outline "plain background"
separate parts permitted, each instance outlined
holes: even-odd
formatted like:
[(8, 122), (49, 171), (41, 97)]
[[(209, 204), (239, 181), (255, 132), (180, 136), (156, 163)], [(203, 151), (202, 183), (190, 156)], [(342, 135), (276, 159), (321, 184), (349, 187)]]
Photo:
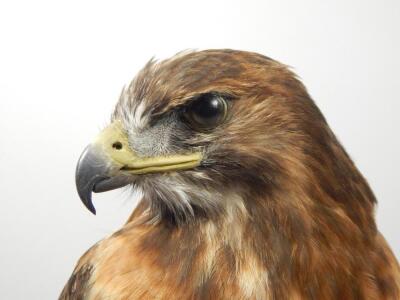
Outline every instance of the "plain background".
[(135, 204), (135, 196), (128, 192), (118, 191), (95, 195), (98, 216), (92, 216), (79, 201), (74, 184), (75, 164), (83, 148), (107, 122), (122, 88), (151, 57), (165, 58), (183, 49), (230, 48), (259, 52), (292, 66), (302, 79), (337, 135), (371, 185), (379, 201), (377, 212), (378, 226), (400, 258), (399, 210), (400, 128), (400, 1), (394, 1), (202, 1), (148, 1), (0, 1), (0, 280), (0, 299), (56, 299), (80, 255), (94, 243), (122, 226)]

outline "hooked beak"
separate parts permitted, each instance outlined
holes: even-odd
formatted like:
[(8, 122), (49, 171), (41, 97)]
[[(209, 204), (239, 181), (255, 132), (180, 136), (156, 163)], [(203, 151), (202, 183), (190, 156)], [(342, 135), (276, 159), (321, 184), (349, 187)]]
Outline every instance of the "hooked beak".
[(75, 178), (78, 193), (81, 200), (88, 210), (95, 214), (96, 212), (92, 202), (92, 192), (103, 192), (119, 188), (128, 185), (132, 180), (132, 175), (136, 175), (190, 169), (199, 166), (203, 155), (199, 152), (181, 155), (177, 155), (153, 157), (140, 157), (133, 152), (128, 143), (128, 137), (122, 126), (121, 121), (115, 121), (102, 131), (92, 144), (86, 147), (80, 157), (77, 165)]

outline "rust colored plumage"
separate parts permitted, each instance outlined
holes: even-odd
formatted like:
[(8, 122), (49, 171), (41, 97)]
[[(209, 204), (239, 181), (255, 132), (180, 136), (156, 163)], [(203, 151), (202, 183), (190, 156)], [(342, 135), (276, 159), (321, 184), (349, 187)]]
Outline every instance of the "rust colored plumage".
[[(165, 116), (176, 113), (194, 98), (205, 93), (216, 93), (229, 99), (229, 113), (224, 123), (211, 131), (195, 132), (185, 127), (170, 133), (166, 149), (203, 149), (205, 154), (201, 166), (191, 170), (161, 174), (140, 175), (132, 178), (132, 184), (143, 191), (143, 198), (124, 227), (110, 237), (99, 242), (82, 257), (62, 293), (59, 299), (400, 299), (400, 268), (391, 250), (377, 229), (374, 219), (375, 198), (368, 184), (338, 141), (302, 84), (286, 66), (259, 54), (229, 50), (210, 50), (183, 53), (163, 62), (150, 61), (124, 91), (112, 118), (123, 120), (127, 131), (133, 135), (129, 115), (136, 112), (141, 102), (144, 108), (140, 120), (147, 119), (148, 123), (134, 133), (136, 139)], [(191, 209), (180, 208), (183, 200), (187, 201)]]

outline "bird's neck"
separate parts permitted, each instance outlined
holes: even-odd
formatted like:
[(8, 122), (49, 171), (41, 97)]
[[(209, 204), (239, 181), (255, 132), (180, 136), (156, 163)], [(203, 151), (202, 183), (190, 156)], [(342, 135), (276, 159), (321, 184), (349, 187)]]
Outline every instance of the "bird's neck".
[[(354, 183), (349, 182), (346, 193), (338, 188), (330, 196), (326, 190), (318, 189), (312, 190), (310, 186), (296, 178), (289, 181), (272, 191), (249, 193), (224, 193), (223, 199), (219, 199), (220, 205), (218, 211), (211, 215), (200, 213), (195, 215), (181, 223), (177, 223), (168, 214), (164, 216), (158, 212), (155, 217), (151, 209), (151, 201), (143, 199), (137, 207), (127, 223), (134, 223), (160, 230), (173, 236), (177, 233), (196, 237), (199, 241), (212, 243), (221, 247), (228, 247), (233, 253), (247, 249), (257, 254), (259, 260), (266, 261), (264, 256), (273, 253), (275, 258), (283, 260), (290, 259), (294, 247), (310, 253), (317, 251), (323, 252), (324, 247), (349, 248), (356, 246), (362, 247), (374, 240), (376, 233), (376, 227), (373, 214), (374, 203), (368, 199), (361, 201), (354, 198), (363, 193)], [(316, 243), (320, 245), (317, 250), (311, 246)], [(367, 184), (363, 181), (362, 189)]]
[[(324, 284), (331, 282), (348, 287), (350, 294), (352, 275), (360, 266), (367, 268), (366, 261), (374, 247), (375, 231), (373, 223), (367, 231), (341, 205), (329, 205), (314, 202), (315, 199), (298, 199), (303, 195), (284, 192), (277, 192), (265, 197), (259, 195), (242, 195), (230, 196), (220, 214), (211, 218), (199, 217), (183, 224), (173, 224), (167, 220), (160, 220), (154, 223), (143, 222), (148, 207), (143, 203), (139, 204), (138, 208), (126, 226), (126, 232), (138, 230), (146, 232), (140, 235), (130, 235), (140, 247), (144, 256), (151, 255), (153, 261), (174, 278), (183, 278), (198, 285), (224, 282), (228, 278), (234, 278), (234, 285), (248, 298), (257, 295), (265, 298), (268, 290), (278, 299), (284, 298), (289, 294), (296, 296), (308, 285), (312, 289), (321, 283), (319, 277), (328, 275), (332, 279), (326, 280)], [(326, 286), (326, 290), (336, 287)]]

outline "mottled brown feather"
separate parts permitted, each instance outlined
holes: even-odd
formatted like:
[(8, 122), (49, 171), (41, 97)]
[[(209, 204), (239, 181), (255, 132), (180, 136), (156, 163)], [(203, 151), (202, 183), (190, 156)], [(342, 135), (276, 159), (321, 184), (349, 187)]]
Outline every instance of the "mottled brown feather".
[[(153, 118), (184, 104), (196, 95), (211, 91), (231, 96), (233, 100), (230, 115), (224, 124), (207, 137), (217, 145), (211, 154), (212, 162), (202, 169), (213, 180), (207, 183), (212, 189), (224, 191), (224, 200), (214, 213), (195, 211), (195, 216), (182, 223), (171, 222), (170, 216), (159, 212), (160, 206), (152, 205), (159, 200), (145, 195), (125, 226), (113, 235), (99, 243), (82, 258), (59, 299), (396, 299), (400, 299), (400, 267), (393, 254), (376, 227), (374, 219), (375, 198), (368, 184), (338, 141), (302, 84), (286, 66), (259, 54), (229, 50), (209, 50), (185, 53), (163, 62), (150, 61), (126, 90), (133, 100), (127, 103), (119, 102), (113, 118), (120, 118), (118, 107), (145, 100)], [(161, 214), (157, 222), (148, 222)], [(207, 186), (204, 182), (198, 180), (197, 184)]]

